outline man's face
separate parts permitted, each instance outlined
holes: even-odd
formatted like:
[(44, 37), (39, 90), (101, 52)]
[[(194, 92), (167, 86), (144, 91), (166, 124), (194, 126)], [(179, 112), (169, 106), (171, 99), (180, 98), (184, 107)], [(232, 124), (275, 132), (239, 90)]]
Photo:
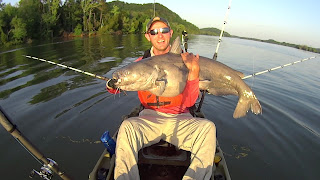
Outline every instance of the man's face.
[[(163, 31), (162, 33), (160, 29), (161, 28), (168, 28), (168, 26), (164, 23), (160, 21), (156, 21), (158, 22), (153, 23), (149, 30), (145, 36), (147, 39), (147, 40), (151, 42), (154, 48), (154, 52), (156, 55), (163, 54), (169, 52), (170, 48), (170, 39), (172, 36), (173, 32), (174, 31), (170, 29), (169, 32)], [(155, 33), (150, 33), (150, 31), (157, 32)]]

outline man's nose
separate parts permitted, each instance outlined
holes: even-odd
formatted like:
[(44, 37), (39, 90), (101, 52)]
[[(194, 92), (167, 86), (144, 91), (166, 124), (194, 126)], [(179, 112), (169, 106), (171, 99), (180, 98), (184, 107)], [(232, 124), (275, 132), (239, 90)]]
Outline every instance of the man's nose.
[(161, 37), (163, 36), (162, 32), (158, 32), (158, 36)]

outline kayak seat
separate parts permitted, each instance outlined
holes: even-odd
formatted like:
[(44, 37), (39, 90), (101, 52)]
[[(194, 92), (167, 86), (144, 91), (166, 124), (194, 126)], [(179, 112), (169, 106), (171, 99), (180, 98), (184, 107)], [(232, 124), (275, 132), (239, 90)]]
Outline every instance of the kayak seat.
[(140, 177), (140, 180), (151, 180), (149, 179), (158, 180), (181, 180), (183, 177), (190, 164), (190, 153), (191, 152), (177, 149), (174, 145), (162, 140), (161, 141), (153, 145), (144, 148), (139, 151), (138, 158), (138, 165)]
[(187, 168), (190, 164), (190, 153), (191, 152), (180, 149), (178, 149), (173, 145), (163, 140), (161, 140), (161, 141), (155, 144), (148, 147), (146, 147), (140, 150), (138, 156), (138, 164), (151, 164), (168, 165), (183, 166), (187, 166)]

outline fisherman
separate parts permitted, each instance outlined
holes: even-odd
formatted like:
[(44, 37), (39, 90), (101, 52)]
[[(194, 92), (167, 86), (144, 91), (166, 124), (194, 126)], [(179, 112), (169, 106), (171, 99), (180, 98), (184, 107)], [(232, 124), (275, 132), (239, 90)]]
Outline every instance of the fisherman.
[[(138, 96), (144, 108), (140, 113), (138, 117), (132, 117), (124, 120), (119, 128), (116, 145), (116, 162), (114, 178), (117, 180), (127, 179), (126, 180), (139, 179), (139, 172), (137, 163), (138, 159), (138, 151), (143, 148), (159, 142), (161, 139), (176, 146), (181, 149), (191, 152), (191, 163), (184, 176), (183, 179), (193, 179), (200, 180), (204, 179), (208, 180), (211, 176), (216, 146), (216, 129), (214, 123), (206, 119), (193, 117), (190, 113), (189, 108), (193, 106), (198, 98), (199, 90), (199, 55), (194, 56), (192, 53), (181, 53), (182, 59), (189, 70), (187, 83), (183, 92), (179, 95), (175, 97), (162, 97), (156, 96), (147, 91), (138, 91)], [(168, 21), (160, 17), (155, 17), (147, 23), (145, 37), (152, 45), (151, 49), (146, 51), (143, 57), (136, 60), (137, 61), (147, 57), (161, 55), (169, 52), (170, 48), (170, 42), (173, 32)], [(116, 91), (107, 84), (107, 90), (112, 93)]]
[(188, 40), (188, 34), (186, 30), (183, 30), (182, 33), (182, 44), (185, 50), (186, 53), (188, 48), (188, 42), (187, 44)]

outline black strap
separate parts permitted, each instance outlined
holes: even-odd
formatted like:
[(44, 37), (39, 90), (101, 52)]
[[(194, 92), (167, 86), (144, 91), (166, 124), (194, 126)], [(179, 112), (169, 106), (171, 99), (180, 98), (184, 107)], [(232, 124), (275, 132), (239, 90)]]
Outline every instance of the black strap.
[(151, 51), (150, 53), (151, 49), (149, 49), (145, 51), (142, 59), (144, 59), (150, 57), (151, 57)]
[(157, 106), (159, 108), (161, 106), (168, 105), (172, 103), (169, 101), (165, 101), (163, 102), (149, 103), (146, 104), (149, 106)]

